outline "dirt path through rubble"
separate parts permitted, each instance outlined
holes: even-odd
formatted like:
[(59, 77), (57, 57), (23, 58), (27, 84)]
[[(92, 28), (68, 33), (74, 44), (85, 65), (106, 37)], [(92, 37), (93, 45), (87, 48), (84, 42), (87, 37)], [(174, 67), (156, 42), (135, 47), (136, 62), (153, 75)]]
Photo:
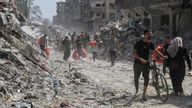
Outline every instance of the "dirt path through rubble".
[[(95, 62), (90, 59), (92, 58), (84, 58), (86, 59), (81, 59), (78, 61), (74, 61), (71, 58), (70, 61), (72, 61), (72, 66), (77, 68), (79, 72), (80, 72), (88, 76), (96, 82), (96, 83), (105, 87), (109, 87), (116, 90), (120, 92), (125, 91), (129, 93), (133, 94), (135, 90), (134, 87), (133, 78), (133, 74), (132, 63), (128, 62), (117, 62), (114, 67), (111, 67), (109, 62), (98, 60)], [(180, 96), (176, 97), (174, 96), (170, 96), (168, 101), (167, 103), (163, 103), (158, 99), (154, 89), (152, 86), (149, 86), (148, 93), (148, 98), (147, 102), (141, 102), (138, 100), (133, 100), (131, 101), (132, 103), (131, 107), (135, 108), (136, 107), (154, 108), (152, 107), (161, 108), (176, 108), (180, 107), (184, 108), (188, 108), (192, 107), (192, 98), (190, 95), (192, 91), (192, 79), (190, 76), (186, 76), (185, 80), (183, 84), (186, 94), (186, 96)], [(61, 56), (63, 55), (56, 54), (52, 54), (56, 57), (52, 57), (52, 61), (56, 61), (63, 57)], [(143, 80), (141, 77), (140, 84), (140, 91), (142, 91)], [(166, 77), (169, 83), (169, 84), (171, 88), (169, 76), (167, 75)], [(124, 106), (122, 106), (118, 108), (122, 108)], [(126, 105), (125, 108), (127, 108)]]

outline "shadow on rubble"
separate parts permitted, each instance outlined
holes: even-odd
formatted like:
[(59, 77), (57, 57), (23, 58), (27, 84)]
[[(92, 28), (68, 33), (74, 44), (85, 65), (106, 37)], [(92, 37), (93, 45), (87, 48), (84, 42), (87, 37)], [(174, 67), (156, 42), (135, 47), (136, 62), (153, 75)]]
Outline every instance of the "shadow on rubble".
[(157, 97), (159, 96), (151, 96), (150, 96), (148, 101), (147, 99), (147, 103), (149, 101), (151, 102), (149, 102), (151, 106), (156, 105), (172, 105), (176, 107), (187, 108), (192, 108), (192, 96), (169, 96), (168, 101), (166, 102), (159, 101), (161, 100)]
[(192, 108), (192, 96), (170, 96), (166, 104), (170, 104), (175, 106), (178, 107)]
[(116, 108), (117, 106), (118, 108), (125, 107), (131, 107), (132, 103), (132, 94), (130, 93), (126, 93), (120, 94), (122, 93), (108, 92), (104, 92), (102, 98), (104, 99), (101, 99), (101, 97), (97, 100), (96, 100), (98, 104), (98, 105), (102, 105), (106, 106), (111, 105)]

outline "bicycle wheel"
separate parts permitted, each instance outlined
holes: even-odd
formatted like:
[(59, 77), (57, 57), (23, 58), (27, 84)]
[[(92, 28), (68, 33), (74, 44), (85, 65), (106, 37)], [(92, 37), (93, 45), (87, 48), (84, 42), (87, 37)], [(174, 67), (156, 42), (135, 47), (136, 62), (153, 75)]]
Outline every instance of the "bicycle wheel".
[(169, 93), (168, 86), (167, 82), (163, 74), (159, 72), (157, 72), (153, 75), (155, 84), (154, 85), (156, 91), (158, 95), (161, 99), (161, 101), (165, 102), (169, 99), (168, 98)]

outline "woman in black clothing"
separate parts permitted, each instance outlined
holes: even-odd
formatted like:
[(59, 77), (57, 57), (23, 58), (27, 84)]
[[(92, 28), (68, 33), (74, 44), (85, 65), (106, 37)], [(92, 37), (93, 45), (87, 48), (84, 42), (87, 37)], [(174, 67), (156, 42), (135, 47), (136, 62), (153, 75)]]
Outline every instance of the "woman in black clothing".
[(171, 44), (167, 50), (169, 56), (168, 63), (169, 63), (170, 75), (173, 87), (174, 92), (172, 92), (176, 95), (180, 94), (184, 94), (182, 86), (182, 83), (184, 79), (185, 75), (185, 61), (187, 61), (188, 67), (190, 71), (191, 69), (191, 64), (189, 56), (187, 51), (185, 47), (183, 47), (182, 39), (179, 37), (177, 37), (171, 41)]
[(78, 54), (81, 55), (82, 55), (83, 44), (81, 40), (81, 38), (82, 37), (78, 36), (76, 42), (76, 49)]
[(71, 42), (68, 37), (64, 37), (66, 38), (62, 41), (62, 44), (64, 48), (64, 55), (63, 60), (66, 60), (64, 61), (68, 60), (69, 56), (70, 58), (71, 50), (70, 48)]

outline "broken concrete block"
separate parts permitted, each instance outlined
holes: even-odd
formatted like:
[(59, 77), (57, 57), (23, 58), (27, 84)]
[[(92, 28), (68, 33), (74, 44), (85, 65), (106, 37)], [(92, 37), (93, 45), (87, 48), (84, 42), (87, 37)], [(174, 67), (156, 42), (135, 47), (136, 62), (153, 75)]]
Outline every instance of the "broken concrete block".
[(39, 53), (34, 49), (36, 48), (32, 48), (34, 47), (28, 44), (27, 43), (24, 47), (24, 49), (26, 52), (27, 53), (31, 56), (33, 57)]
[[(17, 55), (12, 52), (12, 50), (8, 49), (3, 49), (0, 51), (0, 55), (1, 57), (5, 57), (5, 58), (10, 60), (16, 63), (20, 66), (25, 66), (26, 65), (24, 61), (17, 56)], [(16, 53), (16, 50), (15, 51)]]
[(11, 105), (11, 107), (22, 108), (34, 108), (34, 106), (32, 102), (22, 101), (24, 102), (16, 102)]
[(0, 13), (0, 27), (4, 26), (8, 24), (8, 22), (6, 18), (6, 14), (5, 14), (1, 12)]
[(36, 95), (31, 93), (26, 93), (24, 97), (25, 101), (27, 99), (38, 99), (40, 98)]
[(63, 101), (65, 102), (61, 102), (60, 107), (60, 108), (64, 108), (69, 107), (69, 102), (67, 101)]

